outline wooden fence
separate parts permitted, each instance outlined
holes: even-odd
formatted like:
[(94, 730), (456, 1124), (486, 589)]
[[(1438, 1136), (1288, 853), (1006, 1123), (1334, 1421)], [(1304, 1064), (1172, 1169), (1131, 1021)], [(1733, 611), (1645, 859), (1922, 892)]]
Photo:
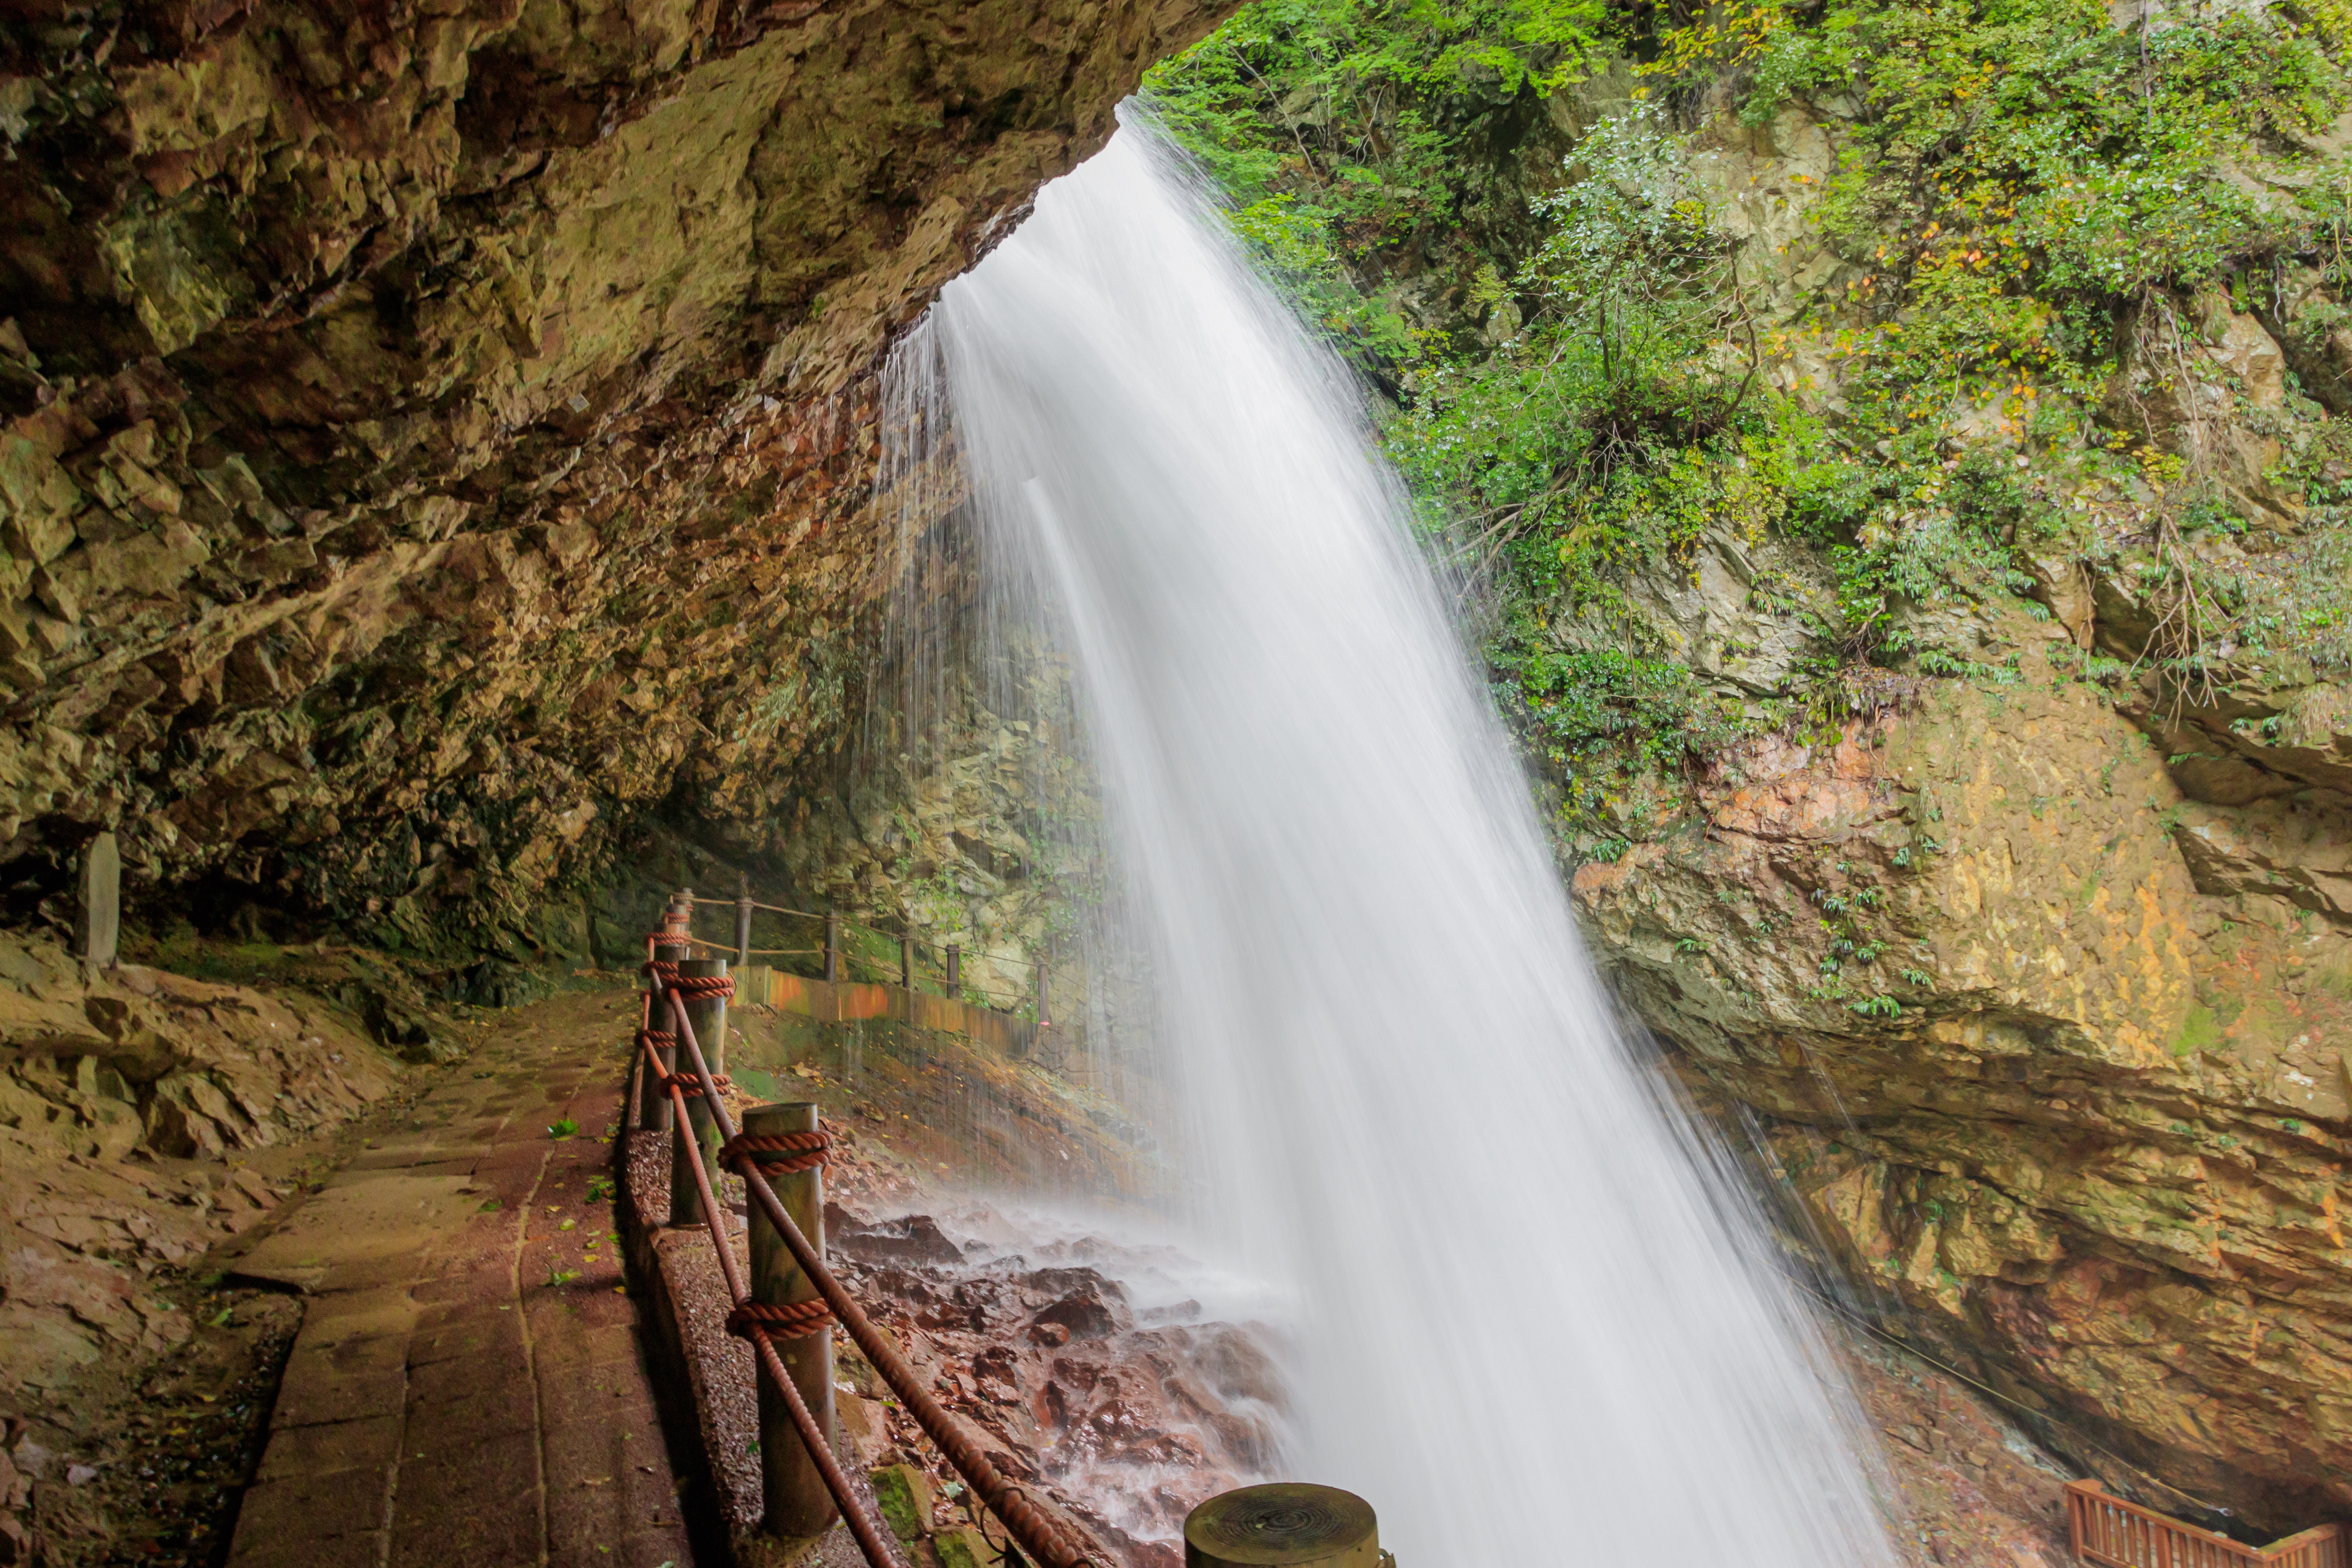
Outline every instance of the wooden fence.
[(2324, 1524), (2258, 1549), (2105, 1494), (2100, 1482), (2086, 1479), (2067, 1484), (2066, 1503), (2073, 1552), (2076, 1561), (2113, 1568), (2349, 1568), (2343, 1529), (2336, 1523)]

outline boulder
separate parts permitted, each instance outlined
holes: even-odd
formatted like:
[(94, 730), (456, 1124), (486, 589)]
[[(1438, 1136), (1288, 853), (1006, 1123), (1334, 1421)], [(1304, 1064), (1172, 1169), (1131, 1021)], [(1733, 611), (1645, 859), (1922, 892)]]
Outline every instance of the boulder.
[(863, 1262), (916, 1267), (952, 1266), (964, 1260), (961, 1249), (942, 1233), (932, 1216), (917, 1215), (869, 1224), (859, 1223), (837, 1205), (827, 1205), (826, 1235), (828, 1248)]

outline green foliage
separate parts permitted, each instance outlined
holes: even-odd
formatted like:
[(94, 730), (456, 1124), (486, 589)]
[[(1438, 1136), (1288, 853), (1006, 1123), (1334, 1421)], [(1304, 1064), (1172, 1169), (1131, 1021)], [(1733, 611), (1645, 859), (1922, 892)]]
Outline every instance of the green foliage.
[[(2016, 661), (1931, 644), (1939, 608), (1978, 619), (2004, 602), (2038, 619), (2019, 552), (2078, 549), (2058, 503), (2094, 482), (2152, 494), (2174, 529), (2154, 563), (2177, 597), (2194, 590), (2212, 636), (2179, 637), (2158, 659), (2202, 679), (2223, 631), (2245, 648), (2352, 641), (2352, 546), (2315, 542), (2293, 580), (2220, 579), (2180, 540), (2244, 526), (2164, 452), (2086, 433), (2134, 321), (2177, 322), (2192, 290), (2224, 290), (2245, 311), (2278, 255), (2318, 256), (2324, 279), (2352, 287), (2352, 158), (2310, 159), (2264, 207), (2237, 171), (2294, 154), (2352, 100), (2343, 68), (2352, 7), (2335, 0), (2118, 29), (2097, 0), (1735, 0), (1653, 37), (1657, 11), (1587, 0), (1262, 0), (1146, 81), (1154, 111), (1234, 197), (1231, 223), (1265, 268), (1392, 398), (1383, 442), (1418, 502), (1425, 540), (1480, 597), (1496, 696), (1552, 784), (1570, 838), (1601, 858), (1672, 826), (1686, 781), (1743, 737), (1776, 725), (1810, 739), (1921, 676), (2005, 686), (2021, 679)], [(1844, 267), (1835, 294), (1760, 321), (1768, 257), (1743, 241), (1685, 153), (1696, 110), (1727, 80), (1739, 119), (1762, 127), (1792, 104), (1835, 121), (1830, 168), (1784, 169)], [(1644, 606), (1717, 540), (1757, 554), (1774, 541), (1812, 554), (1814, 575), (1759, 569), (1748, 606), (1811, 632), (1822, 650), (1774, 697), (1736, 695), (1700, 678)], [(1654, 100), (1589, 126), (1546, 183), (1512, 163), (1553, 96), (1630, 44)], [(1761, 371), (1793, 338), (1825, 342), (1840, 395), (1834, 425), (1773, 390)], [(2299, 439), (2280, 479), (2352, 516), (2352, 450)], [(2127, 667), (2084, 652), (2080, 678), (2114, 684)], [(1894, 858), (1915, 868), (1938, 847), (1923, 834)]]
[(1696, 682), (1687, 668), (1672, 661), (1639, 658), (1616, 649), (1562, 649), (1538, 626), (1526, 623), (1499, 640), (1494, 651), (1496, 667), (1512, 681), (1504, 694), (1527, 729), (1549, 746), (1555, 763), (1622, 746), (1639, 764), (1673, 767), (1686, 751), (1711, 749), (1737, 736), (1742, 728), (1738, 706), (1712, 696)]
[(1356, 276), (1421, 238), (1446, 234), (1468, 217), (1476, 198), (1464, 188), (1487, 115), (1523, 98), (1540, 99), (1580, 79), (1605, 16), (1600, 0), (1260, 0), (1190, 50), (1146, 74), (1143, 95), (1164, 128), (1202, 164), (1234, 203), (1234, 225), (1276, 279), (1363, 365), (1378, 373), (1409, 363), (1421, 353), (1417, 330), (1390, 303), (1367, 296)]
[[(2001, 590), (2022, 592), (2032, 582), (2011, 565), (2008, 549), (1998, 538), (1999, 512), (1990, 521), (1971, 510), (1969, 495), (1945, 496), (1945, 475), (1930, 472), (1858, 531), (1855, 544), (1831, 546), (1842, 630), (1841, 645), (1850, 657), (1883, 661), (1916, 650), (1930, 673), (1952, 676), (1972, 673), (1972, 667), (1935, 668), (1939, 650), (1916, 648), (1916, 637), (1899, 619), (1902, 609)], [(1964, 460), (1955, 459), (1951, 478), (1957, 479)], [(1895, 479), (1903, 470), (1890, 468), (1882, 472)]]
[(1460, 540), (1480, 573), (1507, 557), (1519, 592), (1581, 603), (1610, 596), (1612, 570), (1686, 552), (1711, 527), (1727, 521), (1752, 533), (1782, 504), (1737, 458), (1748, 376), (1724, 376), (1708, 353), (1741, 316), (1732, 276), (1733, 246), (1693, 189), (1678, 143), (1654, 112), (1605, 121), (1578, 143), (1570, 162), (1582, 176), (1534, 205), (1546, 237), (1509, 284), (1493, 283), (1517, 318), (1518, 331), (1482, 357), (1426, 366), (1415, 380), (1413, 399), (1390, 432), (1389, 453), (1417, 492), (1464, 526)]
[[(2186, 549), (2166, 551), (2152, 565), (2170, 586), (2192, 577), (2216, 624), (2207, 628), (2209, 641), (2233, 644), (2247, 658), (2308, 660), (2316, 670), (2352, 670), (2352, 420), (2338, 418), (2322, 428), (2284, 468), (2284, 478), (2301, 486), (2310, 507), (2307, 538), (2288, 550), (2238, 561), (2227, 573), (2206, 566)], [(2281, 721), (2273, 714), (2256, 731), (2265, 742), (2279, 738)]]
[[(1839, 0), (1814, 13), (1779, 4), (1696, 26), (1666, 58), (1683, 75), (1745, 61), (1742, 119), (1761, 125), (1792, 100), (1858, 101), (1852, 142), (1815, 214), (1848, 259), (1868, 269), (1848, 296), (1865, 321), (1847, 334), (1851, 382), (1884, 430), (1936, 416), (1949, 401), (2008, 397), (2012, 418), (2029, 418), (2034, 379), (2088, 393), (2107, 366), (2115, 301), (2218, 278), (2234, 258), (2266, 247), (2267, 221), (2223, 162), (2325, 127), (2348, 100), (2340, 58), (2347, 37), (2314, 11), (2294, 9), (2118, 30), (2102, 0)], [(2315, 220), (2342, 225), (2341, 201), (2318, 181), (2305, 195)]]

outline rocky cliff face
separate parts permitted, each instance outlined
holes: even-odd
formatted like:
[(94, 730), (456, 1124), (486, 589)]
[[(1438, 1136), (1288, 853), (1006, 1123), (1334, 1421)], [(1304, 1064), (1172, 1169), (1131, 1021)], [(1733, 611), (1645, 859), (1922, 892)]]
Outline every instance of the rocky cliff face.
[(2070, 676), (2063, 638), (2037, 646), (2011, 689), (1943, 692), (1807, 747), (1770, 743), (1726, 760), (1687, 832), (1580, 868), (1574, 886), (1590, 933), (1633, 1007), (1686, 1053), (1694, 1082), (1763, 1114), (1770, 1147), (1830, 1259), (2011, 1397), (2085, 1428), (2185, 1492), (2282, 1525), (2317, 1507), (2340, 1508), (2352, 1382), (2346, 1349), (2347, 1258), (2337, 1217), (2348, 1106), (2341, 1047), (2352, 1030), (2352, 938), (2236, 856), (2237, 876), (2208, 870), (2260, 824), (2190, 799), (2151, 739)]
[[(1884, 1311), (2025, 1408), (2053, 1417), (2077, 1457), (2170, 1511), (2284, 1531), (2352, 1505), (2352, 1264), (2338, 1218), (2352, 1123), (2352, 921), (2346, 673), (2313, 595), (2341, 585), (2338, 468), (2286, 457), (2336, 439), (2326, 366), (2338, 307), (2308, 279), (2281, 288), (2269, 318), (2216, 292), (2165, 301), (2189, 325), (2162, 364), (2129, 316), (2104, 401), (2057, 424), (2183, 456), (2239, 521), (2183, 539), (2156, 483), (2088, 481), (2047, 425), (1972, 410), (1944, 450), (1994, 454), (2046, 509), (2042, 528), (2012, 526), (2009, 587), (1959, 576), (1896, 605), (1915, 652), (1848, 675), (1827, 720), (1816, 717), (1709, 750), (1688, 776), (1623, 792), (1623, 846), (1587, 847), (1573, 886), (1589, 939), (1632, 1007), (1670, 1043), (1701, 1100), (1760, 1130), (1764, 1161), (1798, 1198), (1798, 1237)], [(1630, 589), (1639, 611), (1705, 681), (1739, 697), (1784, 691), (1849, 628), (1827, 552), (1733, 527)], [(1806, 179), (1834, 164), (1839, 125), (1791, 114), (1763, 134), (1721, 122), (1694, 139), (1739, 224), (1781, 246), (1764, 286), (1787, 321), (1853, 285), (1853, 272), (1802, 221)], [(1845, 383), (1822, 331), (1796, 331), (1769, 374), (1834, 421)]]
[(1226, 6), (1178, 0), (1055, 9), (1024, 4), (583, 5), (536, 0), (406, 7), (166, 4), (38, 6), (5, 25), (0, 255), (0, 858), (13, 864), (19, 912), (57, 888), (56, 862), (98, 827), (120, 827), (136, 906), (194, 901), (215, 921), (249, 904), (400, 946), (541, 956), (563, 941), (537, 913), (547, 887), (595, 867), (604, 846), (651, 811), (697, 822), (737, 856), (775, 855), (831, 791), (830, 764), (853, 716), (872, 575), (876, 376), (884, 342), (1050, 179), (1099, 143), (1146, 66), (1200, 35)]

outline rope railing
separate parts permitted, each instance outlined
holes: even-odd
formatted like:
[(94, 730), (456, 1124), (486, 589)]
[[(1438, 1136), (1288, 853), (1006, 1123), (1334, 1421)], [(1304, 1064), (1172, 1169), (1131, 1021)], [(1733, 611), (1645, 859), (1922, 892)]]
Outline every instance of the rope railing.
[[(982, 998), (998, 1011), (1013, 1012), (1034, 1001), (1034, 994), (1026, 989), (985, 984), (962, 976), (951, 999)], [(840, 956), (844, 971), (865, 971), (867, 977), (861, 981), (855, 973), (845, 973), (844, 978), (853, 984), (898, 984), (898, 970), (888, 963), (845, 953)], [(822, 956), (825, 950), (764, 950), (748, 949), (748, 956), (755, 960), (764, 956), (783, 955)], [(742, 950), (696, 937), (694, 943), (732, 962)]]
[[(823, 913), (764, 902), (744, 892), (732, 899), (698, 897), (689, 889), (679, 889), (674, 906), (681, 905), (689, 928), (678, 938), (698, 951), (729, 957), (747, 965), (755, 958), (821, 958), (824, 981), (855, 981), (857, 969), (866, 970), (869, 982), (915, 988), (919, 953), (929, 952), (930, 976), (944, 996), (960, 1001), (977, 999), (993, 1011), (1018, 1015), (1034, 1004), (1039, 1027), (1050, 1026), (1046, 999), (1050, 961), (918, 937), (910, 928), (895, 933), (830, 911)], [(824, 922), (826, 931), (821, 947), (751, 947), (754, 910)], [(965, 977), (961, 966), (966, 958), (1032, 969), (1037, 977), (1034, 990), (991, 984)], [(696, 909), (704, 905), (735, 911), (737, 921), (731, 942), (692, 934), (690, 925)], [(842, 937), (859, 932), (889, 942), (898, 949), (896, 963), (858, 952)]]
[(821, 955), (826, 951), (824, 947), (809, 948), (738, 948), (735, 944), (688, 934), (678, 940), (698, 947), (709, 948), (723, 955), (740, 954), (747, 957), (767, 956)]
[[(895, 942), (904, 939), (914, 940), (938, 949), (947, 944), (915, 937), (912, 931), (892, 931), (840, 915), (837, 911), (810, 911), (766, 903), (745, 896), (730, 899), (689, 895), (692, 906), (733, 910), (744, 908), (793, 917), (818, 921), (837, 921), (844, 926)], [(967, 948), (962, 950), (966, 956), (1034, 968), (1040, 961), (1022, 954)], [(802, 951), (822, 952), (823, 949), (810, 950), (772, 950), (783, 952)], [(735, 951), (730, 944), (714, 943), (730, 951)], [(699, 943), (708, 940), (697, 937), (692, 940)]]
[[(744, 1179), (748, 1197), (772, 1227), (819, 1298), (779, 1308), (754, 1301), (725, 1232), (710, 1176), (699, 1156), (688, 1159), (731, 1304), (727, 1326), (752, 1343), (760, 1371), (783, 1397), (795, 1428), (870, 1568), (900, 1568), (872, 1519), (867, 1515), (775, 1350), (775, 1341), (829, 1331), (831, 1323), (841, 1327), (981, 1502), (996, 1515), (1023, 1552), (1045, 1568), (1104, 1568), (991, 1461), (972, 1437), (925, 1385), (906, 1356), (871, 1321), (793, 1220), (765, 1174), (810, 1169), (824, 1163), (831, 1141), (827, 1133), (744, 1135), (734, 1122), (686, 1011), (688, 997), (731, 997), (734, 982), (728, 976), (688, 976), (654, 953), (656, 943), (683, 946), (683, 931), (649, 936), (646, 972), (652, 980), (638, 1036), (644, 1078), (672, 1101), (671, 1137), (688, 1137), (688, 1093), (697, 1093), (722, 1139), (718, 1162)], [(692, 1072), (664, 1067), (659, 1047), (676, 1041)], [(652, 1029), (655, 994), (667, 996), (672, 1031)]]
[[(699, 1158), (688, 1161), (731, 1306), (727, 1322), (729, 1331), (751, 1341), (760, 1371), (781, 1395), (802, 1441), (870, 1568), (901, 1568), (855, 1491), (830, 1445), (783, 1365), (774, 1342), (824, 1331), (824, 1320), (789, 1324), (744, 1311), (756, 1307), (722, 1226), (727, 1211), (718, 1202), (708, 1173)], [(698, 1047), (693, 1050), (697, 1072), (689, 1076), (665, 1070), (650, 1037), (661, 1032), (640, 1029), (647, 1075), (673, 1103), (672, 1137), (679, 1136), (688, 1126), (688, 1084), (695, 1085), (711, 1104), (722, 1103)], [(680, 1007), (674, 1014), (687, 1040), (693, 1040)], [(669, 989), (674, 1006), (683, 999), (680, 991)]]

